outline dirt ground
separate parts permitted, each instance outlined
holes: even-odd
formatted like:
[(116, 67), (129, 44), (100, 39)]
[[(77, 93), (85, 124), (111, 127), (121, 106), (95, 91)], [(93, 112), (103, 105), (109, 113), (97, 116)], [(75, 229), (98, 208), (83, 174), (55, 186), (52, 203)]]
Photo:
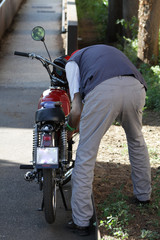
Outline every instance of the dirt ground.
[[(99, 205), (104, 202), (108, 195), (112, 192), (114, 188), (118, 189), (124, 184), (123, 192), (129, 197), (133, 197), (132, 190), (131, 171), (128, 156), (128, 152), (126, 140), (124, 131), (121, 126), (113, 125), (106, 134), (103, 138), (101, 142), (97, 159), (95, 170), (94, 191), (95, 203), (97, 210), (98, 220), (101, 220), (101, 212), (99, 208)], [(143, 119), (143, 133), (147, 144), (150, 157), (151, 166), (152, 170), (152, 185), (154, 185), (153, 180), (156, 174), (157, 170), (160, 165), (160, 113), (150, 112), (145, 112)], [(128, 239), (132, 240), (136, 239), (140, 239), (140, 230), (145, 229), (158, 232), (160, 235), (160, 218), (158, 216), (156, 211), (151, 214), (149, 212), (146, 214), (142, 214), (134, 205), (130, 204), (130, 210), (135, 216), (133, 220), (129, 224), (128, 228), (130, 233)], [(101, 236), (108, 236), (107, 232), (104, 228), (100, 228)], [(149, 220), (153, 220), (152, 219), (157, 221), (159, 225), (148, 224)], [(144, 238), (147, 239), (160, 239), (160, 237), (156, 238)], [(152, 196), (152, 201), (154, 201), (154, 197)], [(104, 239), (116, 239), (107, 237), (109, 238)]]

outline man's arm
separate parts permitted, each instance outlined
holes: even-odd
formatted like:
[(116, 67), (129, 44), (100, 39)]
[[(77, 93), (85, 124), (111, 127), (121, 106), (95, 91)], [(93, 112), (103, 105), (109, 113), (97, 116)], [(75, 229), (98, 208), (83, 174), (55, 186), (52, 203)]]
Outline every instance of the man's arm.
[(78, 129), (80, 120), (81, 113), (83, 108), (82, 100), (80, 94), (81, 93), (75, 93), (74, 96), (72, 103), (72, 108), (70, 112), (69, 117), (68, 123), (71, 128), (73, 128)]
[(79, 88), (80, 76), (79, 67), (77, 63), (73, 61), (67, 63), (65, 68), (66, 70), (66, 74), (69, 85), (70, 94), (72, 102), (72, 107), (69, 115), (68, 124), (68, 139), (70, 139), (71, 138), (73, 133), (74, 133), (74, 129), (78, 130), (79, 128), (79, 126), (80, 118), (83, 106), (81, 97), (79, 92)]

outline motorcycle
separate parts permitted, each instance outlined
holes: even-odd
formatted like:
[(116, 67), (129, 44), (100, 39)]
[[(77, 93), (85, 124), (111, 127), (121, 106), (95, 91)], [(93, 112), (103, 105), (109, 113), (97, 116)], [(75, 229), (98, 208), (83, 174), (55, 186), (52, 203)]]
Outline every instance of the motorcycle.
[(38, 26), (33, 29), (31, 35), (34, 40), (43, 42), (49, 58), (49, 60), (41, 56), (34, 53), (19, 52), (15, 51), (14, 54), (23, 57), (39, 60), (48, 72), (50, 79), (50, 87), (41, 94), (38, 104), (38, 108), (35, 114), (35, 123), (33, 133), (33, 157), (31, 165), (21, 165), (19, 169), (32, 169), (24, 175), (25, 180), (30, 182), (34, 180), (38, 183), (41, 191), (43, 191), (43, 198), (40, 210), (44, 210), (46, 221), (50, 224), (54, 222), (56, 217), (56, 199), (57, 197), (56, 192), (59, 187), (65, 209), (67, 209), (67, 206), (63, 192), (63, 186), (70, 181), (74, 165), (73, 154), (74, 134), (71, 140), (67, 140), (67, 118), (70, 112), (71, 104), (68, 85), (65, 73), (65, 61), (67, 61), (68, 57), (55, 59), (53, 62), (45, 43), (45, 31), (42, 27)]

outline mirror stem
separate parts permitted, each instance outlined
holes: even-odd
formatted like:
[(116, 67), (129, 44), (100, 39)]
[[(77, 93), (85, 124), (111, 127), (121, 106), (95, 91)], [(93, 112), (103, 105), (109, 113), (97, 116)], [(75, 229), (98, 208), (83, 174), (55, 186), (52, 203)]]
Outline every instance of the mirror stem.
[(43, 41), (44, 45), (49, 57), (50, 61), (52, 62), (51, 56), (50, 56), (49, 52), (45, 43), (45, 41)]

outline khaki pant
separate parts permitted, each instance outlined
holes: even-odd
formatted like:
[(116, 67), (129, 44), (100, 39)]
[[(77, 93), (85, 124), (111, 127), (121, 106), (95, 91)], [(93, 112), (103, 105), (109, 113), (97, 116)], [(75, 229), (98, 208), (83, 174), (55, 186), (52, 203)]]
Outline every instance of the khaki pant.
[(75, 223), (80, 226), (89, 226), (89, 221), (93, 214), (93, 208), (91, 199), (92, 189), (92, 185), (94, 174), (94, 167), (100, 142), (103, 136), (117, 117), (125, 131), (128, 143), (129, 157), (131, 163), (133, 187), (134, 194), (138, 199), (143, 201), (150, 199), (151, 189), (151, 183), (150, 166), (148, 152), (141, 130), (142, 128), (142, 109), (145, 103), (145, 90), (142, 84), (135, 78), (128, 76), (123, 77), (119, 76), (105, 81), (94, 88), (85, 98), (85, 102), (80, 121), (80, 139), (74, 168), (72, 178), (72, 197), (71, 201), (72, 209), (72, 216)]

